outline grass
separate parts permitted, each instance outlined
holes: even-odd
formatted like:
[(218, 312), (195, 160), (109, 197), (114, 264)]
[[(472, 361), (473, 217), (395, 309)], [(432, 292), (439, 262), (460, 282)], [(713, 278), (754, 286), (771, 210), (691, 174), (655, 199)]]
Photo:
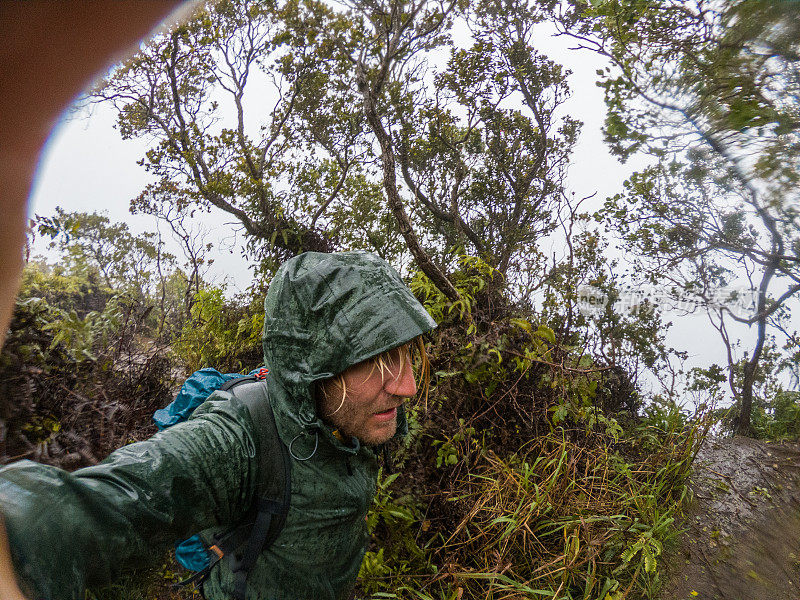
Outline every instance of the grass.
[[(679, 533), (674, 520), (689, 498), (688, 479), (696, 451), (708, 428), (708, 420), (700, 418), (690, 427), (666, 431), (642, 424), (615, 444), (600, 436), (575, 441), (555, 433), (535, 439), (503, 458), (492, 451), (477, 451), (464, 475), (445, 490), (428, 490), (428, 504), (411, 501), (408, 495), (393, 501), (383, 485), (371, 517), (380, 549), (369, 553), (361, 573), (364, 598), (470, 599), (505, 600), (527, 598), (590, 599), (615, 600), (654, 597), (660, 585), (659, 566), (664, 547)], [(433, 525), (426, 515), (440, 515)], [(398, 519), (398, 506), (406, 512)]]

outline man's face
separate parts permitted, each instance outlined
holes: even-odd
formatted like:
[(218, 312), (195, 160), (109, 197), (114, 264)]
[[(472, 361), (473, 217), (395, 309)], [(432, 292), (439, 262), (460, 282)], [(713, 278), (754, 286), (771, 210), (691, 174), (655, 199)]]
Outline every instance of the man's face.
[(417, 391), (409, 354), (409, 346), (405, 345), (385, 353), (383, 361), (386, 367), (383, 372), (375, 360), (371, 359), (352, 366), (342, 373), (346, 394), (342, 401), (342, 389), (334, 379), (322, 382), (319, 397), (319, 408), (321, 417), (345, 436), (356, 436), (364, 445), (377, 445), (387, 441), (395, 434), (397, 426), (397, 408)]

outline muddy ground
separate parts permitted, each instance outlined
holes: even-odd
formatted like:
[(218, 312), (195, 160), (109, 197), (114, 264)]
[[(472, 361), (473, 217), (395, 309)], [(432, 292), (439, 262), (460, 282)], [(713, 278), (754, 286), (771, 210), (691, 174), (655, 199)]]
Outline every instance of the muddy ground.
[(686, 529), (677, 546), (663, 557), (667, 568), (665, 584), (660, 595), (661, 600), (800, 600), (800, 444), (768, 443), (744, 438), (708, 439), (698, 456), (693, 477), (694, 500), (681, 525)]

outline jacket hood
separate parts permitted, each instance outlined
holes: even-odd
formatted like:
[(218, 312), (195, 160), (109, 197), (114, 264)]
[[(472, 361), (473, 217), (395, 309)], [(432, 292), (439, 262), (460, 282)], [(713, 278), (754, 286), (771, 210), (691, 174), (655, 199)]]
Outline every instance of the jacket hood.
[[(340, 449), (351, 452), (359, 450), (357, 440), (354, 447), (340, 444), (317, 415), (313, 394), (315, 381), (332, 377), (355, 364), (403, 344), (436, 327), (436, 323), (416, 299), (395, 270), (381, 258), (367, 251), (328, 253), (306, 252), (285, 262), (278, 270), (270, 285), (265, 301), (263, 344), (265, 363), (269, 368), (270, 393), (279, 431), (287, 444), (300, 433), (318, 431), (329, 433), (325, 437)], [(398, 433), (408, 431), (404, 413), (398, 413)]]

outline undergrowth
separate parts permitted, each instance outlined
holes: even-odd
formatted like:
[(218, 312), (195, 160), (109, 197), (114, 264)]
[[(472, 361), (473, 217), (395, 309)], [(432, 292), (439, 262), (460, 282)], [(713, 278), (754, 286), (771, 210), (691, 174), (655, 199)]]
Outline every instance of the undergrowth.
[(754, 435), (757, 439), (782, 440), (800, 440), (800, 392), (794, 391), (778, 390), (769, 403), (759, 402), (754, 408), (752, 416), (752, 424)]
[[(687, 481), (692, 462), (711, 420), (705, 417), (689, 419), (669, 403), (643, 405), (630, 374), (618, 365), (595, 358), (570, 332), (556, 334), (549, 320), (512, 304), (498, 292), (497, 273), (480, 260), (466, 257), (453, 280), (462, 297), (451, 303), (421, 274), (412, 281), (412, 289), (441, 326), (426, 340), (433, 372), (429, 402), (408, 407), (410, 433), (395, 451), (397, 472), (380, 476), (376, 501), (367, 519), (373, 537), (360, 572), (358, 597), (433, 600), (550, 598), (614, 600), (655, 597), (665, 545), (678, 534), (674, 521), (688, 497)], [(25, 456), (71, 469), (93, 463), (114, 448), (149, 434), (152, 410), (167, 404), (172, 370), (165, 349), (143, 349), (141, 340), (149, 310), (110, 295), (99, 310), (70, 311), (42, 298), (19, 303), (1, 362), (8, 399), (0, 417), (11, 433), (0, 447), (0, 463)], [(190, 319), (173, 341), (172, 355), (185, 367), (213, 366), (234, 371), (259, 364), (260, 302), (227, 302), (218, 290), (196, 296)], [(179, 567), (166, 558), (161, 569), (132, 576), (88, 596), (102, 600), (191, 597), (192, 591), (169, 588)], [(788, 401), (785, 421), (797, 418)]]
[(187, 571), (176, 562), (173, 552), (169, 551), (163, 555), (157, 563), (158, 568), (141, 569), (131, 572), (127, 572), (117, 581), (110, 585), (88, 589), (83, 600), (203, 600), (200, 592), (191, 585), (181, 586), (174, 585), (188, 578)]
[(411, 408), (411, 436), (398, 451), (399, 472), (381, 479), (376, 503), (369, 517), (373, 539), (359, 575), (362, 597), (431, 600), (551, 598), (615, 600), (654, 597), (660, 585), (659, 568), (664, 547), (679, 533), (674, 521), (689, 497), (688, 479), (694, 458), (712, 422), (707, 414), (690, 419), (670, 405), (643, 406), (626, 372), (615, 365), (599, 362), (576, 345), (559, 342), (551, 328), (492, 293), (495, 273), (479, 261), (469, 258), (455, 284), (462, 296), (461, 304), (450, 304), (420, 275), (411, 286), (440, 324), (429, 345), (435, 376), (430, 405)]
[(108, 299), (102, 309), (80, 313), (51, 304), (44, 297), (18, 300), (0, 359), (0, 465), (25, 457), (71, 470), (98, 462), (113, 450), (132, 441), (152, 435), (155, 429), (150, 420), (153, 411), (169, 401), (172, 386), (171, 363), (160, 346), (142, 344), (139, 334), (148, 310), (125, 296), (113, 296)]
[(503, 457), (477, 443), (464, 472), (446, 490), (427, 489), (421, 501), (397, 484), (398, 473), (381, 479), (377, 501), (370, 516), (375, 543), (362, 565), (361, 582), (364, 598), (462, 599), (550, 598), (615, 600), (653, 597), (659, 586), (659, 561), (665, 545), (676, 535), (675, 518), (688, 498), (688, 477), (697, 448), (706, 431), (702, 418), (687, 430), (667, 431), (642, 423), (612, 445), (601, 439), (587, 438), (576, 444), (562, 430), (534, 439)]

